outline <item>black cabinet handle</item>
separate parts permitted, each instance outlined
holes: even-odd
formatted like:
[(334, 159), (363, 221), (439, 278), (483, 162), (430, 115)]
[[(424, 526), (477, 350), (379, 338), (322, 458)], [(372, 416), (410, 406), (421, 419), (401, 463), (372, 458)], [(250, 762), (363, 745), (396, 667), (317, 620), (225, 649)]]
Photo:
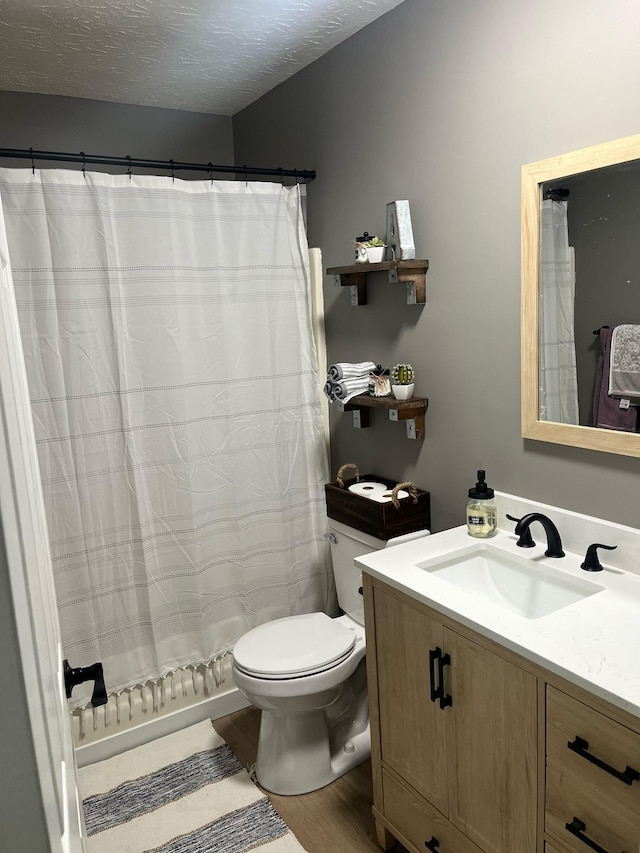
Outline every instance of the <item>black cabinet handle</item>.
[(587, 751), (589, 746), (587, 741), (577, 735), (575, 740), (567, 743), (568, 748), (591, 763), (623, 782), (629, 786), (635, 781), (640, 781), (640, 772), (628, 766), (624, 771), (619, 771)]
[(439, 672), (439, 692), (440, 708), (443, 709), (452, 705), (452, 699), (451, 695), (445, 695), (444, 688), (444, 667), (450, 665), (451, 659), (449, 654), (445, 654), (440, 656), (438, 660)]
[(599, 845), (583, 833), (586, 827), (585, 823), (578, 818), (574, 817), (572, 822), (565, 825), (568, 831), (588, 847), (598, 853), (608, 853), (607, 850)]
[(433, 836), (429, 842), (425, 841), (425, 847), (432, 853), (438, 853), (439, 843), (438, 839)]
[(430, 701), (435, 702), (439, 697), (439, 690), (436, 686), (435, 663), (441, 653), (440, 649), (436, 647), (435, 649), (429, 649), (430, 685)]
[[(452, 696), (444, 694), (444, 667), (451, 664), (450, 654), (444, 654), (438, 646), (429, 650), (430, 682), (430, 698), (433, 703), (439, 700), (440, 708), (443, 709), (452, 705)], [(436, 678), (435, 666), (436, 662), (438, 665), (438, 673)]]

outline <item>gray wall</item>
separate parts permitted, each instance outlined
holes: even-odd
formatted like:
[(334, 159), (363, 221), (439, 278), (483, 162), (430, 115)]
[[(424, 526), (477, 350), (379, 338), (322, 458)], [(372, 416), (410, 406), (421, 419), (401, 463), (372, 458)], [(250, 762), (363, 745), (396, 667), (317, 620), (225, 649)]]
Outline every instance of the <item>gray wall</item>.
[[(62, 97), (0, 91), (0, 147), (29, 149), (119, 156), (146, 159), (157, 159), (225, 165), (233, 165), (233, 135), (231, 118), (221, 116)], [(0, 165), (12, 167), (30, 167), (29, 161), (0, 159)], [(82, 168), (69, 164), (36, 162), (36, 168)], [(195, 172), (176, 172), (179, 179), (202, 178), (203, 174)], [(103, 171), (122, 172), (118, 167), (95, 167)], [(139, 174), (150, 174), (149, 170), (141, 170)]]
[(363, 232), (385, 233), (385, 203), (394, 199), (410, 199), (417, 256), (430, 259), (427, 304), (422, 309), (405, 305), (403, 294), (378, 277), (371, 285), (367, 307), (351, 308), (347, 296), (325, 281), (329, 361), (410, 361), (417, 372), (416, 393), (430, 398), (424, 443), (404, 439), (403, 428), (374, 411), (368, 431), (353, 430), (349, 416), (332, 412), (332, 468), (351, 460), (363, 471), (410, 480), (432, 492), (435, 530), (463, 522), (467, 491), (481, 466), (493, 488), (640, 527), (640, 460), (525, 440), (520, 437), (520, 168), (524, 164), (640, 131), (640, 106), (628, 93), (638, 91), (640, 80), (640, 6), (623, 0), (539, 0), (535, 4), (508, 0), (406, 0), (402, 4), (233, 118), (237, 161), (260, 161), (318, 169), (318, 178), (309, 185), (309, 243), (323, 248), (325, 267), (351, 263), (351, 239)]
[(45, 853), (49, 850), (48, 835), (29, 720), (11, 592), (6, 555), (4, 533), (0, 517), (0, 663), (4, 682), (10, 689), (0, 717), (0, 785), (2, 792), (0, 799), (0, 831), (2, 838), (0, 849), (13, 853)]

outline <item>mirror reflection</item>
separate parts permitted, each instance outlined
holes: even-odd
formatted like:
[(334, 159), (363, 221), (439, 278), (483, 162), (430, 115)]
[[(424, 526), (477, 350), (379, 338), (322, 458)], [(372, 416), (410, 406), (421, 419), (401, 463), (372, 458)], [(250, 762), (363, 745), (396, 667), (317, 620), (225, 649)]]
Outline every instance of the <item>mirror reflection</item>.
[(541, 216), (539, 415), (541, 420), (636, 433), (638, 429), (638, 405), (640, 401), (640, 162), (630, 162), (542, 183)]
[(639, 411), (640, 401), (640, 134), (522, 166), (522, 437), (589, 449), (640, 457)]

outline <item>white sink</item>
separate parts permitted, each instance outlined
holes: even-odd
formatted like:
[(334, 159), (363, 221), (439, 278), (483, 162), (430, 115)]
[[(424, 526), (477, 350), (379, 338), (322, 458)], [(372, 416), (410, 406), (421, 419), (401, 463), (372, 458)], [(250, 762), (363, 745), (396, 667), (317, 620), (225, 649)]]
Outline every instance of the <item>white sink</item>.
[(481, 596), (486, 599), (528, 619), (536, 619), (582, 600), (603, 590), (602, 586), (587, 580), (576, 578), (550, 566), (541, 566), (528, 559), (502, 552), (485, 543), (460, 550), (443, 558), (416, 563), (417, 567), (429, 572), (440, 579)]

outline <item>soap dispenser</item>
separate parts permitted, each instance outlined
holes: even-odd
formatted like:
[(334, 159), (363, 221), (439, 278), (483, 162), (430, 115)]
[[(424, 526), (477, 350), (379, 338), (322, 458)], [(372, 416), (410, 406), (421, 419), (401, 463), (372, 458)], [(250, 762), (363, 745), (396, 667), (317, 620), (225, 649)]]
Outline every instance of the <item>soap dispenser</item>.
[(467, 526), (469, 535), (478, 538), (488, 538), (496, 534), (497, 526), (497, 510), (494, 498), (494, 490), (487, 486), (485, 479), (485, 470), (477, 470), (477, 481), (475, 487), (471, 488), (468, 493), (469, 500), (467, 506)]

